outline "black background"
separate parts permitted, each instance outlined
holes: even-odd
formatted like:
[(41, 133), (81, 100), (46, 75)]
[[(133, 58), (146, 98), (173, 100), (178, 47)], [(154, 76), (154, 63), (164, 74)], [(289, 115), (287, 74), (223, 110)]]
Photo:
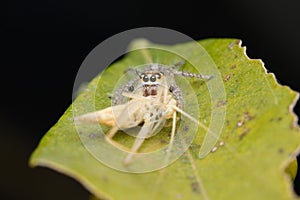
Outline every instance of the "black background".
[[(262, 58), (268, 70), (275, 73), (278, 80), (281, 84), (288, 85), (295, 90), (300, 91), (299, 69), (300, 23), (300, 0), (285, 0), (220, 1), (200, 1), (196, 2), (184, 1), (157, 2), (153, 1), (133, 1), (129, 2), (121, 1), (93, 1), (25, 0), (12, 0), (7, 2), (1, 14), (1, 98), (1, 110), (0, 115), (1, 125), (0, 144), (1, 166), (0, 199), (88, 199), (88, 192), (77, 182), (65, 176), (44, 168), (28, 168), (28, 158), (44, 134), (58, 119), (71, 103), (73, 83), (78, 69), (86, 55), (97, 45), (105, 39), (117, 33), (133, 28), (148, 26), (156, 26), (174, 29), (190, 36), (196, 40), (215, 37), (220, 38), (229, 37), (243, 39), (243, 45), (247, 46), (247, 53), (250, 58)], [(296, 189), (300, 193), (299, 176), (296, 180)], [(298, 104), (295, 109), (298, 115), (300, 106)]]

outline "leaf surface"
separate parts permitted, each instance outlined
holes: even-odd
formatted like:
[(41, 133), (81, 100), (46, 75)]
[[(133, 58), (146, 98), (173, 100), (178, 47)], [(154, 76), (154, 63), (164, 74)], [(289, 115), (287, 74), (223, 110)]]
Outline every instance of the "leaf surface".
[[(296, 118), (291, 111), (299, 95), (288, 87), (279, 85), (276, 81), (273, 74), (267, 73), (260, 60), (250, 60), (245, 53), (245, 48), (241, 47), (239, 40), (229, 39), (207, 39), (199, 42), (211, 58), (201, 60), (188, 43), (165, 47), (171, 50), (178, 49), (183, 52), (189, 52), (189, 58), (201, 66), (205, 66), (205, 62), (211, 59), (217, 68), (218, 73), (212, 72), (221, 81), (208, 83), (195, 80), (189, 80), (198, 98), (200, 113), (199, 121), (206, 126), (223, 121), (219, 127), (209, 127), (216, 132), (222, 127), (220, 136), (217, 141), (209, 137), (204, 144), (206, 131), (200, 127), (193, 142), (188, 151), (170, 166), (154, 172), (136, 174), (121, 172), (108, 167), (97, 160), (83, 145), (73, 122), (72, 106), (66, 111), (57, 124), (53, 126), (43, 138), (30, 159), (30, 166), (45, 166), (66, 174), (81, 182), (92, 194), (101, 199), (224, 199), (296, 199), (290, 178), (285, 172), (286, 167), (295, 159), (300, 142), (300, 136), (298, 128), (295, 123)], [(75, 101), (76, 108), (82, 108), (79, 112), (91, 111), (95, 108), (86, 107), (86, 102), (95, 101), (96, 110), (110, 106), (108, 95), (114, 88), (116, 82), (126, 68), (144, 63), (150, 60), (170, 65), (178, 61), (178, 56), (161, 51), (150, 51), (145, 52), (134, 51), (118, 62), (109, 67), (101, 76), (101, 81), (96, 77)], [(158, 134), (158, 136), (146, 142), (140, 151), (150, 150), (162, 141), (168, 140), (168, 134)], [(206, 149), (215, 144), (217, 148), (215, 152), (198, 157), (201, 147), (207, 145)], [(114, 140), (130, 144), (130, 139), (122, 134), (118, 134)], [(92, 142), (99, 137), (91, 132), (84, 136)], [(194, 71), (193, 67), (188, 63), (182, 68), (186, 71)], [(132, 46), (137, 45), (146, 41), (136, 40)], [(109, 152), (98, 152), (110, 157)], [(161, 133), (167, 133), (171, 129), (166, 128)], [(211, 69), (203, 69), (207, 74)], [(97, 90), (96, 96), (90, 92)], [(225, 96), (220, 92), (224, 88)], [(223, 119), (221, 114), (226, 111)], [(103, 127), (104, 132), (109, 129)], [(219, 141), (225, 142), (221, 146)]]

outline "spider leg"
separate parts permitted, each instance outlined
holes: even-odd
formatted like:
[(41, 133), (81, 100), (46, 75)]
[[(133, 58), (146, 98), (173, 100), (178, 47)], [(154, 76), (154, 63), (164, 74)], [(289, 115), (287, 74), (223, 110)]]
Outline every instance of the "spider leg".
[(112, 98), (112, 103), (113, 105), (117, 105), (123, 103), (125, 97), (121, 94), (124, 92), (132, 92), (136, 89), (134, 87), (136, 83), (139, 79), (139, 77), (137, 77), (133, 79), (127, 83), (126, 84), (115, 91), (111, 98)]
[(169, 88), (170, 91), (174, 96), (177, 102), (179, 108), (182, 109), (183, 105), (183, 100), (182, 93), (181, 89), (177, 86), (175, 82), (171, 83), (171, 84)]
[(198, 78), (204, 80), (209, 80), (214, 77), (210, 75), (205, 75), (193, 73), (182, 71), (175, 71), (173, 72), (175, 75), (179, 75), (184, 77), (193, 78)]
[(149, 101), (147, 98), (147, 97), (142, 96), (138, 94), (124, 92), (121, 94), (125, 97), (131, 98), (132, 99), (136, 99), (140, 100)]
[(180, 68), (182, 66), (186, 63), (185, 61), (181, 61), (176, 63), (170, 67), (171, 70), (175, 70), (176, 68)]

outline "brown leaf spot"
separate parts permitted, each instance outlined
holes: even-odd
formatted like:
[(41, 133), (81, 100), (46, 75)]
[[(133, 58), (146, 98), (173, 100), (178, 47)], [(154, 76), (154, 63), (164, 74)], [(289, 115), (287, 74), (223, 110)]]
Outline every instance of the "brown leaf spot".
[(186, 125), (184, 128), (184, 132), (185, 130), (187, 132), (189, 129), (188, 125), (187, 127)]
[(240, 133), (239, 140), (241, 140), (246, 136), (250, 129), (249, 128), (245, 128), (241, 134)]
[(244, 123), (244, 120), (241, 120), (237, 122), (237, 127), (241, 127)]
[(160, 141), (161, 144), (167, 144), (168, 142), (166, 140), (162, 139)]
[(284, 153), (284, 149), (280, 148), (278, 150), (279, 155), (280, 154)]
[(244, 119), (247, 121), (254, 119), (254, 117), (250, 115), (248, 111), (244, 113)]
[(217, 107), (218, 107), (226, 105), (227, 101), (225, 100), (220, 100), (219, 102), (218, 100)]
[(200, 191), (200, 187), (198, 183), (199, 182), (192, 182), (191, 184), (192, 190), (194, 193), (198, 193), (199, 195)]
[(99, 138), (99, 135), (94, 133), (90, 133), (88, 136), (89, 138), (94, 140), (95, 139)]
[(230, 81), (231, 76), (229, 75), (227, 75), (224, 79), (224, 80), (226, 83), (229, 79)]
[(108, 180), (107, 176), (103, 176), (102, 179), (103, 181), (107, 183), (108, 182), (110, 181)]
[(229, 44), (228, 47), (231, 51), (232, 50), (234, 46), (239, 44), (241, 42), (239, 40), (235, 40), (235, 41)]
[(246, 122), (251, 120), (255, 118), (254, 117), (250, 115), (250, 114), (247, 110), (242, 117), (242, 119), (241, 120), (237, 122), (237, 127), (239, 127), (243, 126)]
[(176, 193), (176, 199), (182, 199), (182, 194), (178, 193), (177, 195)]

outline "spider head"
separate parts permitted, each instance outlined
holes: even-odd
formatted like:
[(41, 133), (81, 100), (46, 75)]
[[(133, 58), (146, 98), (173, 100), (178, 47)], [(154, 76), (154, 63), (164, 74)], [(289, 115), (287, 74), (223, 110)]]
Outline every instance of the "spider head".
[(143, 90), (143, 96), (153, 96), (157, 95), (157, 91), (159, 90), (160, 86), (164, 84), (163, 81), (164, 81), (164, 77), (163, 73), (156, 71), (147, 71), (145, 72), (140, 74), (140, 79), (144, 89)]

